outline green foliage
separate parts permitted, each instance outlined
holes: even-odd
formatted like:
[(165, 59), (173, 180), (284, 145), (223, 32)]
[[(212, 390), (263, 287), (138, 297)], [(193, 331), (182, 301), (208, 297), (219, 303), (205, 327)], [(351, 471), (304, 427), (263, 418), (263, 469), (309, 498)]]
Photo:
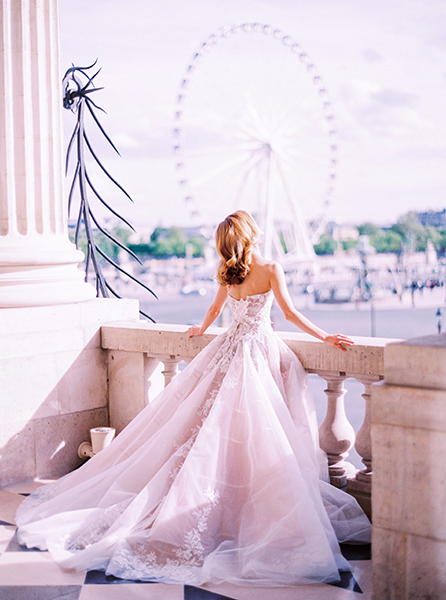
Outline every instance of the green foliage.
[(358, 240), (343, 240), (342, 242), (342, 246), (344, 251), (347, 251), (351, 249), (356, 247), (358, 243)]
[(193, 250), (193, 256), (196, 257), (202, 257), (204, 256), (204, 252), (207, 242), (205, 238), (201, 236), (193, 236), (188, 242), (192, 244)]
[(156, 258), (165, 258), (173, 256), (182, 257), (186, 257), (186, 245), (191, 243), (193, 251), (193, 257), (203, 256), (206, 243), (205, 237), (199, 236), (195, 236), (189, 239), (186, 236), (183, 230), (175, 227), (169, 228), (164, 228), (156, 227), (152, 234), (149, 243), (133, 244), (129, 244), (129, 248), (138, 255), (146, 254)]
[(430, 239), (437, 251), (444, 253), (446, 252), (446, 229), (429, 226), (423, 226), (414, 212), (409, 212), (399, 218), (397, 222), (388, 229), (382, 229), (373, 224), (368, 222), (357, 227), (361, 235), (369, 235), (370, 244), (380, 253), (391, 252), (396, 253), (400, 252), (403, 248), (413, 252), (424, 252)]
[(407, 248), (412, 251), (423, 251), (426, 249), (427, 241), (429, 237), (428, 232), (424, 226), (420, 222), (415, 213), (410, 212), (400, 218), (396, 224), (392, 225), (391, 230), (400, 235)]
[(388, 252), (397, 253), (401, 250), (403, 240), (402, 236), (398, 233), (392, 230), (379, 230), (374, 236), (370, 237), (370, 244), (375, 248), (378, 253), (384, 253)]
[(314, 250), (317, 255), (324, 255), (333, 254), (337, 247), (337, 242), (330, 237), (325, 234), (320, 237), (318, 244), (314, 245)]
[(430, 239), (436, 249), (438, 250), (441, 248), (442, 242), (442, 235), (441, 231), (446, 231), (446, 230), (437, 229), (437, 228), (430, 226), (425, 226), (426, 236), (427, 234), (427, 240), (429, 240)]
[(438, 237), (436, 241), (437, 242), (433, 241), (434, 245), (439, 252), (443, 254), (446, 254), (446, 228), (441, 228), (437, 229)]
[[(107, 237), (99, 231), (95, 231), (94, 234), (96, 245), (104, 252), (115, 261), (122, 250)], [(129, 248), (128, 241), (130, 235), (130, 231), (118, 226), (110, 231), (111, 235)], [(78, 248), (82, 250), (87, 257), (87, 238), (85, 229), (80, 229), (78, 239)], [(70, 228), (69, 233), (70, 240), (74, 243), (75, 241), (75, 231)]]
[(371, 238), (378, 234), (381, 230), (379, 227), (372, 223), (368, 222), (358, 226), (359, 235), (366, 235), (370, 237), (368, 238)]

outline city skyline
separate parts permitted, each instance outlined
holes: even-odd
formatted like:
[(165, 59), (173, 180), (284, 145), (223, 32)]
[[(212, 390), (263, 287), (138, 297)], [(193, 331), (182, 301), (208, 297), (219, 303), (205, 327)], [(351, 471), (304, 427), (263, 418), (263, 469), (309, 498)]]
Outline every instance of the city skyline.
[[(233, 22), (257, 22), (271, 24), (296, 40), (316, 65), (330, 95), (336, 124), (339, 164), (333, 198), (327, 210), (330, 218), (340, 222), (360, 223), (370, 221), (380, 224), (390, 223), (409, 210), (442, 210), (446, 203), (446, 33), (443, 27), (446, 8), (440, 0), (431, 0), (428, 11), (421, 1), (316, 0), (311, 2), (231, 0), (222, 3), (191, 0), (186, 4), (177, 0), (155, 1), (129, 0), (125, 6), (114, 0), (98, 0), (88, 3), (83, 0), (65, 0), (61, 4), (61, 26), (62, 72), (73, 63), (86, 66), (97, 58), (102, 71), (98, 78), (98, 86), (106, 89), (97, 93), (95, 101), (108, 112), (101, 120), (122, 154), (121, 158), (105, 153), (104, 162), (136, 201), (133, 206), (119, 197), (113, 198), (113, 204), (138, 228), (187, 223), (189, 216), (175, 175), (175, 161), (171, 147), (175, 105), (181, 79), (196, 49), (212, 33)], [(63, 118), (67, 132), (75, 123), (66, 112)]]

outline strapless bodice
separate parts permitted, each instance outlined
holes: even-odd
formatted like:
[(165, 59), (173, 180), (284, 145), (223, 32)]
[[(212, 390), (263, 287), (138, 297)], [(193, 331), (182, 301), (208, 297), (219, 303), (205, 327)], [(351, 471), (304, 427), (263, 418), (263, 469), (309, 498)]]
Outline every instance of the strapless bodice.
[(271, 290), (264, 293), (248, 296), (244, 299), (237, 300), (228, 294), (228, 302), (232, 312), (233, 318), (233, 324), (239, 329), (241, 328), (247, 332), (251, 331), (254, 335), (261, 328), (267, 327), (270, 328), (271, 324), (270, 316), (271, 308), (274, 296)]

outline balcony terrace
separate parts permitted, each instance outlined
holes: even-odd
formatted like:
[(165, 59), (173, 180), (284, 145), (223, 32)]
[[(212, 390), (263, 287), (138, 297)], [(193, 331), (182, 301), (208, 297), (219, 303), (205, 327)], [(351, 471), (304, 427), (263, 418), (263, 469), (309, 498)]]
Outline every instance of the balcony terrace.
[[(21, 498), (47, 478), (57, 478), (78, 466), (77, 447), (87, 438), (90, 427), (111, 424), (120, 430), (154, 397), (162, 379), (168, 384), (182, 360), (189, 361), (217, 332), (188, 341), (183, 328), (172, 326), (152, 326), (139, 322), (137, 301), (94, 299), (95, 289), (86, 283), (77, 266), (83, 257), (68, 240), (62, 181), (60, 75), (58, 45), (58, 1), (2, 0), (0, 15), (3, 39), (0, 56), (0, 324), (0, 600), (49, 600), (59, 598), (82, 600), (154, 598), (158, 600), (179, 599), (313, 599), (342, 600), (362, 597), (377, 600), (442, 599), (446, 597), (446, 528), (444, 514), (446, 495), (446, 334), (389, 344), (382, 340), (358, 338), (356, 345), (344, 354), (299, 334), (282, 334), (305, 368), (326, 381), (327, 412), (321, 427), (320, 444), (329, 456), (331, 482), (354, 494), (373, 518), (373, 563), (357, 549), (352, 554), (353, 577), (343, 580), (343, 587), (315, 585), (297, 588), (258, 589), (221, 586), (210, 591), (177, 586), (110, 581), (99, 573), (77, 574), (60, 570), (47, 553), (20, 548), (15, 537), (14, 515)], [(365, 387), (359, 402), (366, 404), (364, 424), (355, 434), (344, 413), (344, 380), (353, 377)], [(365, 467), (359, 472), (348, 463), (346, 454), (354, 442)]]
[[(371, 565), (369, 547), (344, 547), (343, 551), (352, 562), (353, 576), (344, 576), (340, 586), (318, 585), (295, 588), (258, 589), (242, 588), (226, 585), (204, 588), (219, 595), (201, 595), (199, 590), (188, 587), (122, 582), (117, 586), (105, 586), (106, 580), (101, 573), (76, 574), (63, 572), (50, 559), (47, 553), (24, 551), (15, 540), (14, 513), (23, 493), (28, 493), (42, 482), (38, 480), (18, 483), (4, 487), (0, 492), (0, 526), (2, 530), (2, 554), (0, 558), (0, 598), (48, 598), (49, 592), (66, 593), (71, 589), (72, 598), (102, 598), (125, 593), (126, 598), (152, 597), (161, 600), (172, 598), (229, 598), (238, 599), (251, 598), (253, 594), (264, 599), (326, 598), (330, 600), (355, 598), (361, 592), (363, 598), (371, 598)], [(354, 349), (342, 353), (303, 334), (281, 333), (281, 337), (298, 356), (308, 372), (322, 377), (326, 383), (327, 413), (321, 428), (321, 442), (330, 459), (330, 471), (333, 484), (344, 487), (356, 496), (370, 514), (371, 475), (370, 414), (369, 410), (370, 384), (383, 378), (383, 360), (384, 340), (357, 339)], [(188, 362), (221, 331), (215, 327), (202, 337), (188, 339), (185, 326), (157, 325), (131, 320), (102, 325), (100, 329), (102, 364), (106, 365), (108, 385), (108, 397), (103, 406), (96, 409), (97, 424), (109, 424), (119, 431), (175, 376), (181, 361)], [(347, 420), (344, 409), (344, 379), (352, 377), (364, 383), (364, 395), (356, 401), (366, 403), (365, 420), (356, 438), (356, 445), (364, 460), (364, 470), (359, 472), (345, 460), (348, 450), (355, 441), (355, 432)], [(88, 422), (72, 435), (78, 440), (88, 435)], [(59, 447), (64, 434), (53, 440), (46, 438), (51, 448)], [(100, 342), (95, 333), (90, 344), (90, 359), (93, 344)], [(74, 466), (79, 462), (76, 456), (70, 456), (67, 460)], [(93, 301), (103, 308), (107, 301)], [(109, 416), (105, 422), (101, 411), (106, 411)], [(43, 468), (48, 469), (50, 463), (42, 461)], [(21, 585), (25, 572), (27, 585)], [(76, 448), (70, 443), (72, 455)], [(116, 307), (120, 302), (110, 301)], [(42, 479), (45, 475), (42, 470), (39, 474)]]
[[(352, 560), (353, 576), (343, 582), (344, 588), (322, 585), (290, 589), (252, 590), (221, 586), (213, 590), (221, 596), (235, 599), (251, 597), (250, 593), (267, 598), (353, 598), (361, 591), (364, 598), (425, 598), (423, 590), (433, 585), (442, 590), (446, 589), (445, 570), (441, 568), (445, 536), (442, 514), (445, 492), (441, 474), (445, 453), (440, 451), (446, 443), (446, 423), (444, 405), (446, 398), (446, 335), (430, 336), (405, 342), (393, 342), (371, 338), (355, 338), (355, 346), (342, 353), (303, 334), (280, 333), (281, 337), (300, 359), (308, 373), (313, 373), (325, 380), (327, 411), (320, 428), (320, 441), (329, 458), (331, 481), (356, 496), (368, 514), (373, 514), (373, 597), (372, 592), (372, 562), (365, 548), (345, 549)], [(17, 353), (26, 336), (29, 353), (39, 339), (40, 363), (58, 353), (58, 344), (68, 349), (75, 338), (81, 338), (80, 349), (65, 352), (65, 372), (55, 386), (58, 392), (51, 403), (39, 402), (40, 390), (35, 377), (31, 384), (37, 398), (38, 409), (32, 413), (24, 398), (23, 410), (28, 409), (29, 418), (24, 426), (9, 424), (16, 433), (4, 447), (0, 464), (4, 487), (0, 491), (0, 566), (2, 598), (48, 598), (46, 587), (72, 589), (73, 598), (100, 598), (106, 582), (100, 573), (77, 575), (64, 573), (44, 554), (20, 550), (14, 538), (14, 513), (23, 493), (27, 493), (47, 477), (55, 478), (80, 464), (75, 452), (79, 443), (88, 438), (89, 426), (110, 424), (120, 431), (175, 375), (182, 360), (188, 362), (219, 332), (218, 327), (199, 338), (187, 338), (185, 326), (155, 325), (137, 320), (137, 301), (94, 300), (69, 307), (29, 308), (25, 334), (6, 317), (25, 316), (23, 312), (7, 309), (0, 313), (4, 332), (3, 359)], [(156, 592), (156, 598), (199, 598), (192, 589), (120, 582), (120, 586), (107, 588), (118, 594), (126, 590), (126, 599)], [(358, 432), (354, 432), (344, 412), (344, 380), (354, 378), (363, 384), (364, 393), (353, 401), (365, 403), (365, 419)], [(70, 310), (72, 318), (65, 324), (65, 335), (55, 337), (47, 320), (51, 316), (54, 330), (60, 328), (59, 315)], [(346, 461), (348, 451), (354, 443), (365, 467), (359, 471)], [(53, 374), (44, 370), (38, 379), (48, 384)], [(30, 429), (43, 439), (28, 443)], [(28, 592), (22, 587), (23, 573), (27, 573)], [(411, 596), (412, 587), (421, 589), (421, 595)], [(68, 392), (70, 386), (71, 403), (61, 397)], [(79, 313), (84, 314), (79, 323), (73, 316)], [(42, 340), (42, 329), (47, 339), (46, 344)]]

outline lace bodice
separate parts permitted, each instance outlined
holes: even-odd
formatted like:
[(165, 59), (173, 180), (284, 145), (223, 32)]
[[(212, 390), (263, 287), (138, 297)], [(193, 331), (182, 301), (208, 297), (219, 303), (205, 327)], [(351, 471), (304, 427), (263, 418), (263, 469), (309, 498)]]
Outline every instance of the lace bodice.
[(205, 368), (204, 375), (217, 368), (227, 375), (224, 379), (223, 387), (232, 387), (236, 385), (239, 379), (243, 366), (242, 358), (235, 360), (231, 376), (227, 374), (230, 365), (235, 358), (242, 342), (247, 341), (255, 341), (260, 343), (262, 354), (265, 350), (265, 340), (268, 334), (272, 334), (270, 315), (272, 303), (274, 297), (272, 291), (249, 296), (244, 300), (237, 300), (228, 294), (228, 302), (232, 312), (233, 319), (226, 332), (222, 336), (220, 342), (213, 341), (219, 344), (219, 349)]
[(254, 338), (263, 336), (271, 327), (270, 312), (274, 296), (271, 290), (265, 293), (248, 296), (244, 301), (243, 299), (237, 300), (228, 294), (228, 302), (232, 312), (233, 320), (231, 327), (237, 329), (237, 337), (246, 334)]

